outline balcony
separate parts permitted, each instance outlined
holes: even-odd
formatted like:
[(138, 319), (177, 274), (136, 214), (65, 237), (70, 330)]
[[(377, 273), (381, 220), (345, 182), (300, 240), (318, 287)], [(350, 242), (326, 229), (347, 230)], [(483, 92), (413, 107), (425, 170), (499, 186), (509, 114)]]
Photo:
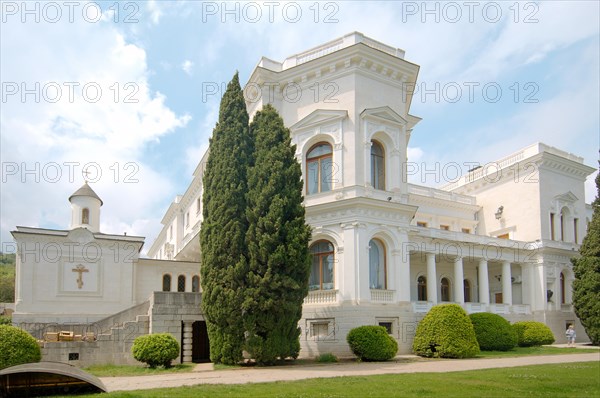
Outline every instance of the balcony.
[(333, 303), (337, 302), (337, 296), (338, 290), (316, 290), (314, 291), (310, 291), (308, 295), (304, 300), (304, 304), (326, 304)]
[(371, 294), (371, 300), (372, 302), (383, 303), (393, 303), (394, 301), (395, 292), (394, 290), (372, 289), (370, 290)]

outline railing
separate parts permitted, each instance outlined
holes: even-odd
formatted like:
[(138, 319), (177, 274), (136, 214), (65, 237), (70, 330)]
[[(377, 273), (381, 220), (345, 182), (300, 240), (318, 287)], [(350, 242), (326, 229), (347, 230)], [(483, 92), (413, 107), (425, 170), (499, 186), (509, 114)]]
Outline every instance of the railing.
[(530, 306), (526, 304), (516, 304), (512, 306), (512, 312), (516, 314), (530, 314)]
[(473, 313), (485, 312), (486, 310), (487, 305), (484, 303), (478, 303), (468, 302), (463, 304), (465, 305), (463, 306), (468, 314)]
[(340, 49), (343, 43), (343, 39), (340, 39), (333, 42), (309, 51), (297, 55), (296, 60), (296, 64), (298, 65), (323, 56), (338, 50)]
[(506, 314), (510, 313), (510, 305), (506, 304), (491, 304), (490, 307), (490, 312), (498, 314)]
[(394, 302), (394, 297), (395, 291), (393, 290), (376, 289), (372, 289), (370, 290), (371, 294), (371, 301), (373, 302), (377, 302), (390, 303)]
[(426, 313), (430, 310), (434, 303), (422, 301), (416, 301), (418, 302), (413, 302), (413, 311), (416, 313)]
[(476, 199), (475, 197), (448, 192), (430, 187), (426, 187), (413, 184), (408, 184), (408, 190), (409, 194), (411, 194), (429, 197), (462, 203), (467, 204), (476, 205)]
[(310, 291), (308, 295), (304, 300), (304, 304), (314, 304), (335, 303), (337, 300), (337, 290), (317, 290), (315, 291)]
[(573, 305), (571, 304), (561, 304), (561, 311), (566, 312), (572, 312), (573, 310)]

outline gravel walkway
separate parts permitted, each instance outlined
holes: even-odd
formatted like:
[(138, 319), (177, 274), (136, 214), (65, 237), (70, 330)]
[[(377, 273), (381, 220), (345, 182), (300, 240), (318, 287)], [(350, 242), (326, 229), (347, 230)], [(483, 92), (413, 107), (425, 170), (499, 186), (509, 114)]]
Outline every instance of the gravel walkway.
[(374, 363), (343, 362), (330, 364), (292, 365), (273, 367), (236, 368), (223, 370), (212, 370), (212, 364), (200, 364), (191, 373), (177, 373), (147, 376), (125, 377), (105, 377), (100, 379), (109, 391), (146, 389), (185, 386), (204, 384), (238, 384), (280, 381), (289, 381), (313, 378), (326, 378), (344, 376), (358, 376), (382, 374), (392, 374), (426, 372), (446, 372), (545, 364), (554, 364), (593, 361), (600, 361), (600, 351), (590, 353), (506, 358), (467, 359), (457, 360), (448, 359), (426, 360), (412, 356), (399, 356), (393, 361)]

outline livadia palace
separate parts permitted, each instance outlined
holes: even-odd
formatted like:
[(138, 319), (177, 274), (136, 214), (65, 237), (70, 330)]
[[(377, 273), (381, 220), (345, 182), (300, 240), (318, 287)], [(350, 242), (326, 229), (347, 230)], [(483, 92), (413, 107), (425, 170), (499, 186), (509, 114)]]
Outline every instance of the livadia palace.
[[(564, 340), (566, 325), (574, 322), (580, 341), (588, 338), (573, 311), (571, 286), (574, 276), (570, 260), (577, 253), (593, 211), (584, 201), (584, 181), (594, 171), (578, 156), (538, 142), (469, 172), (439, 188), (408, 183), (407, 147), (412, 134), (418, 134), (419, 117), (410, 114), (412, 96), (410, 88), (416, 86), (419, 66), (405, 59), (405, 52), (354, 32), (279, 62), (263, 57), (254, 69), (244, 89), (250, 118), (268, 102), (278, 110), (291, 133), (305, 182), (304, 195), (307, 222), (312, 226), (310, 291), (304, 301), (301, 328), (301, 356), (310, 357), (327, 352), (349, 357), (346, 335), (351, 328), (362, 325), (383, 325), (399, 343), (400, 353), (409, 353), (417, 324), (432, 306), (442, 303), (458, 303), (469, 313), (486, 311), (499, 314), (510, 321), (535, 320), (548, 324), (559, 343)], [(86, 321), (123, 319), (127, 316), (145, 324), (145, 332), (170, 331), (182, 342), (182, 362), (206, 358), (205, 321), (199, 305), (201, 298), (199, 279), (200, 259), (199, 231), (202, 223), (202, 177), (207, 154), (199, 162), (187, 191), (174, 199), (162, 219), (163, 228), (149, 250), (147, 259), (135, 257), (130, 268), (120, 268), (122, 287), (108, 281), (112, 261), (97, 264), (97, 279), (93, 279), (94, 265), (84, 264), (90, 273), (82, 274), (71, 262), (58, 274), (67, 297), (82, 295), (81, 305), (86, 306), (87, 295), (110, 296), (109, 289), (132, 291), (104, 305), (93, 318), (88, 307), (72, 308), (71, 314), (42, 314), (34, 298), (18, 301), (14, 319), (81, 320), (72, 314), (85, 314)], [(78, 207), (74, 209), (71, 234), (80, 239), (120, 239), (136, 245), (143, 245), (143, 238), (103, 235), (83, 236)], [(16, 240), (24, 239), (31, 229), (13, 232)], [(78, 289), (76, 277), (83, 275), (84, 287)], [(96, 285), (85, 285), (86, 280), (97, 280)]]

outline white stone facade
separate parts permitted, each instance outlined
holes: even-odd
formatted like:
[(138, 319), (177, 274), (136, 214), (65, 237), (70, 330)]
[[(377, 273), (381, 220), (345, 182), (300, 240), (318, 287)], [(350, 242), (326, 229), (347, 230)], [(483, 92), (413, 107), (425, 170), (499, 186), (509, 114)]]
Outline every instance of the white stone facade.
[[(275, 106), (290, 129), (304, 177), (307, 221), (313, 228), (312, 243), (327, 242), (332, 248), (329, 260), (326, 255), (315, 255), (321, 273), (324, 261), (334, 270), (318, 277), (305, 301), (302, 321), (302, 356), (325, 352), (349, 354), (344, 338), (350, 328), (365, 324), (385, 324), (399, 341), (401, 352), (409, 352), (416, 323), (432, 305), (443, 302), (458, 302), (469, 312), (492, 311), (512, 320), (535, 319), (549, 324), (558, 340), (563, 341), (566, 322), (575, 322), (580, 336), (586, 336), (574, 315), (571, 303), (572, 269), (570, 259), (578, 249), (592, 214), (584, 201), (584, 180), (594, 169), (585, 165), (582, 158), (539, 143), (477, 169), (453, 183), (438, 189), (408, 183), (407, 144), (419, 118), (410, 114), (411, 86), (415, 84), (419, 67), (405, 60), (403, 52), (354, 33), (291, 57), (280, 63), (264, 58), (256, 66), (244, 90), (250, 117), (267, 102)], [(163, 219), (164, 229), (149, 250), (149, 257), (166, 259), (164, 247), (174, 247), (171, 257), (198, 259), (197, 236), (201, 221), (201, 201), (203, 161), (200, 162), (188, 191), (173, 203)], [(311, 152), (316, 148), (319, 153), (312, 161)], [(370, 269), (371, 263), (378, 264), (379, 271)], [(555, 231), (550, 231), (550, 217)]]
[[(289, 127), (303, 173), (306, 217), (312, 228), (312, 274), (301, 321), (301, 356), (308, 357), (327, 352), (342, 356), (350, 355), (345, 339), (348, 330), (359, 325), (384, 324), (399, 343), (401, 353), (409, 353), (417, 323), (435, 303), (458, 302), (468, 313), (488, 311), (500, 314), (511, 321), (536, 319), (549, 325), (560, 343), (567, 323), (575, 323), (580, 341), (586, 334), (573, 313), (571, 283), (574, 277), (570, 260), (577, 252), (591, 218), (591, 207), (584, 202), (584, 180), (595, 169), (585, 165), (582, 158), (538, 142), (507, 157), (474, 169), (458, 180), (439, 189), (408, 183), (407, 145), (419, 118), (410, 114), (411, 88), (416, 83), (419, 66), (404, 60), (404, 51), (376, 42), (355, 32), (280, 62), (261, 58), (244, 89), (251, 118), (265, 103), (273, 103)], [(199, 289), (200, 251), (198, 235), (202, 220), (202, 177), (207, 154), (203, 155), (184, 194), (175, 198), (162, 219), (162, 230), (148, 251), (149, 260), (137, 258), (145, 238), (102, 234), (98, 230), (101, 199), (84, 186), (71, 197), (72, 215), (71, 229), (63, 231), (19, 227), (12, 233), (18, 245), (15, 323), (43, 322), (116, 324), (123, 329), (126, 315), (146, 332), (169, 331), (183, 344), (182, 360), (189, 361), (198, 355), (191, 340), (205, 333), (197, 322), (205, 321), (200, 313), (193, 310), (200, 300)], [(99, 257), (81, 249), (99, 249)], [(122, 357), (123, 343), (121, 349), (110, 358)], [(162, 296), (154, 292), (166, 290), (172, 292)], [(68, 250), (77, 249), (73, 257)]]

